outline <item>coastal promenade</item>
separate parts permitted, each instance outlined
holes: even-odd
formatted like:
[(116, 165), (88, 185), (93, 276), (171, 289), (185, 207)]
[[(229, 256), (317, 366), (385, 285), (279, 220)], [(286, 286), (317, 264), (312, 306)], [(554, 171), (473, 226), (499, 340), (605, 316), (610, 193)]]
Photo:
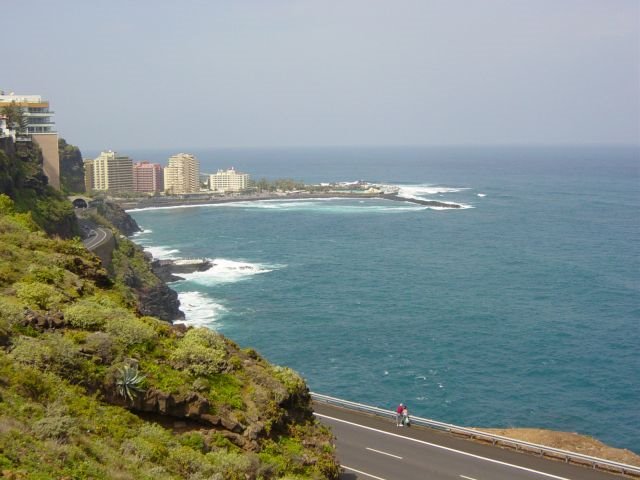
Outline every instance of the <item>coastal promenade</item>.
[(331, 427), (336, 437), (337, 453), (343, 469), (342, 480), (452, 480), (515, 480), (519, 479), (592, 480), (613, 480), (623, 478), (622, 476), (583, 466), (498, 447), (474, 441), (444, 432), (422, 427), (398, 428), (393, 420), (370, 415), (316, 401), (314, 405), (315, 416), (323, 423)]

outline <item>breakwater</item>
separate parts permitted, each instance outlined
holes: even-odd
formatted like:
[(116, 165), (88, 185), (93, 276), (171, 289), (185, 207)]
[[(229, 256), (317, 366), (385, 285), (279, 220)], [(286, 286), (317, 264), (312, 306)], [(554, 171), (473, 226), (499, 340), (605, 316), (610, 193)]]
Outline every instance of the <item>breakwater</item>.
[(435, 208), (450, 208), (454, 209), (461, 208), (459, 204), (404, 197), (394, 193), (344, 192), (296, 192), (294, 193), (261, 194), (247, 195), (219, 196), (179, 196), (171, 197), (165, 196), (140, 199), (115, 199), (120, 206), (127, 210), (147, 208), (155, 208), (181, 206), (191, 206), (220, 204), (236, 202), (244, 202), (278, 200), (305, 200), (334, 198), (355, 199), (381, 199), (402, 202), (407, 202)]

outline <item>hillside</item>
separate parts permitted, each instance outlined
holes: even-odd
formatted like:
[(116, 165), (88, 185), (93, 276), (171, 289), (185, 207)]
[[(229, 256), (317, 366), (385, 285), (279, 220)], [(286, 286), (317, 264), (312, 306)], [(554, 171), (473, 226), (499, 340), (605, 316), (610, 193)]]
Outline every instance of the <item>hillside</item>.
[[(2, 170), (0, 202), (0, 433), (0, 470), (7, 478), (184, 479), (268, 479), (337, 478), (338, 468), (330, 432), (313, 418), (307, 385), (290, 369), (271, 365), (252, 349), (242, 348), (216, 332), (171, 324), (143, 314), (134, 305), (135, 296), (121, 275), (143, 278), (148, 272), (138, 272), (140, 257), (133, 253), (127, 263), (117, 258), (110, 272), (71, 233), (78, 228), (72, 211), (67, 209), (62, 198), (46, 186), (46, 180), (30, 185), (29, 178), (38, 178), (36, 149), (24, 145), (24, 158), (7, 149), (0, 151)], [(48, 211), (60, 215), (62, 230), (42, 214)]]

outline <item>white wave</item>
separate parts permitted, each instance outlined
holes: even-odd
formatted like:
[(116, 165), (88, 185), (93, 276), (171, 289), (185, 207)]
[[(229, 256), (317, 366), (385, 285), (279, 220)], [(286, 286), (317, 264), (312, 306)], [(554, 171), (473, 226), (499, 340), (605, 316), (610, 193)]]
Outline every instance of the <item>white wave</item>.
[(256, 263), (243, 262), (224, 259), (214, 259), (210, 260), (213, 265), (207, 270), (202, 272), (186, 273), (188, 274), (181, 273), (180, 276), (186, 280), (203, 285), (210, 286), (227, 283), (232, 283), (245, 280), (255, 275), (271, 272), (275, 269), (285, 267), (282, 265), (268, 265)]
[(153, 230), (149, 229), (143, 229), (140, 231), (136, 232), (131, 235), (132, 238), (134, 238), (147, 234), (153, 233)]
[(158, 246), (144, 246), (144, 250), (148, 252), (152, 255), (154, 259), (164, 259), (162, 260), (171, 259), (177, 259), (180, 258), (176, 255), (181, 252), (177, 249), (173, 249), (168, 247)]
[(180, 308), (185, 314), (185, 320), (181, 321), (176, 321), (173, 323), (182, 323), (193, 326), (210, 326), (218, 321), (228, 310), (222, 305), (212, 300), (200, 292), (194, 291), (189, 292), (180, 292), (178, 296), (180, 303)]
[(398, 189), (398, 195), (402, 197), (423, 200), (429, 200), (428, 196), (444, 194), (457, 193), (468, 189), (466, 188), (450, 187), (430, 185), (431, 184), (418, 184), (416, 185), (395, 185)]
[(482, 193), (478, 193), (477, 196), (480, 197), (486, 197), (486, 194)]

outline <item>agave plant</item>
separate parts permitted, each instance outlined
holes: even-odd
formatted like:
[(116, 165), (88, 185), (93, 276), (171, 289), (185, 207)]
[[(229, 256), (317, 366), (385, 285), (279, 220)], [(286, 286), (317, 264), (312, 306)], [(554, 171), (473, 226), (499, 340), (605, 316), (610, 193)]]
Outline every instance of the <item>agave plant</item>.
[(144, 392), (142, 385), (146, 377), (140, 374), (136, 365), (133, 366), (125, 364), (123, 368), (118, 368), (118, 377), (116, 380), (116, 386), (119, 394), (126, 399), (133, 401), (135, 396), (140, 393)]

